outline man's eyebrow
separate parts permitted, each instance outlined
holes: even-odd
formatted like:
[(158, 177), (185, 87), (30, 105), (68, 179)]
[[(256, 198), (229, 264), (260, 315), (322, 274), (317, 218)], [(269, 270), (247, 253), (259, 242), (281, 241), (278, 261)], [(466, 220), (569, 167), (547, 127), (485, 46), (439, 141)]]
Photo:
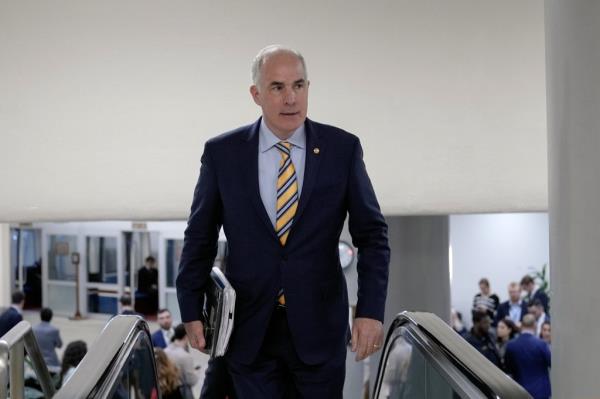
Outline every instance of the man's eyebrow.
[(304, 83), (307, 81), (303, 78), (297, 80), (293, 83), (296, 84), (300, 83)]
[(268, 85), (271, 86), (275, 86), (284, 85), (284, 83), (279, 81), (273, 81)]

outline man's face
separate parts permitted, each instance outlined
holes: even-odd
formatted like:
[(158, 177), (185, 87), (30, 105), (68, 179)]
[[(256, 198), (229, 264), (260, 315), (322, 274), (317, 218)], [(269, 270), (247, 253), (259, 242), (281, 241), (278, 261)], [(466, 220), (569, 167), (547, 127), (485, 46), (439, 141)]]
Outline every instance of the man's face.
[(158, 314), (157, 319), (158, 322), (161, 328), (167, 330), (171, 328), (172, 324), (172, 320), (170, 312), (163, 312)]
[(490, 318), (488, 317), (484, 317), (477, 325), (477, 329), (480, 334), (485, 334), (489, 331), (491, 323)]
[(530, 294), (531, 294), (534, 288), (534, 283), (530, 283), (522, 285), (522, 289)]
[(519, 301), (520, 299), (520, 297), (521, 291), (519, 287), (511, 287), (513, 286), (509, 287), (509, 295), (511, 302), (515, 303)]
[(304, 123), (307, 114), (309, 82), (305, 79), (302, 64), (295, 55), (287, 53), (276, 53), (267, 57), (261, 68), (260, 79), (257, 85), (251, 86), (250, 91), (256, 104), (262, 108), (263, 118), (269, 128), (274, 134), (283, 139), (289, 138), (294, 131)]

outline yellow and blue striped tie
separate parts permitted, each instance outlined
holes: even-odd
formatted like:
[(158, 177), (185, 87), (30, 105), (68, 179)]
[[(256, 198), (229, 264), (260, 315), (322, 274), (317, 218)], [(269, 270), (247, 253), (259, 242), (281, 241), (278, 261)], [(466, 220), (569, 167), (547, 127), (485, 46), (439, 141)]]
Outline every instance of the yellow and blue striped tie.
[[(281, 157), (277, 182), (276, 223), (275, 229), (280, 242), (283, 247), (286, 243), (297, 208), (299, 198), (297, 177), (295, 169), (291, 159), (291, 142), (283, 141), (276, 144), (275, 147), (281, 152)], [(278, 302), (281, 306), (285, 305), (285, 298), (282, 289), (278, 294)]]

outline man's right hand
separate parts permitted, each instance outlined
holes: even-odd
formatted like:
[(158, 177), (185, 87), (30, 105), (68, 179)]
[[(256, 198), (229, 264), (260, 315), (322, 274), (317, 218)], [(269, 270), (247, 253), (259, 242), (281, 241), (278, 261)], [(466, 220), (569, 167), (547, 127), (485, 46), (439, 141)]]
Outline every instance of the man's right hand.
[(184, 325), (189, 342), (192, 347), (206, 354), (205, 350), (206, 342), (204, 337), (203, 328), (203, 323), (199, 320), (184, 323)]

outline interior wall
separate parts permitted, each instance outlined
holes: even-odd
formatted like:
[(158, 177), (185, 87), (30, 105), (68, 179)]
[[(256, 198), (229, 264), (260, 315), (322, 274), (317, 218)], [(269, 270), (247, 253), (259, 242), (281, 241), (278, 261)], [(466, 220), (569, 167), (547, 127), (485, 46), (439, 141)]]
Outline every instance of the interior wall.
[(508, 284), (513, 281), (519, 282), (524, 275), (541, 269), (544, 264), (548, 264), (549, 256), (549, 225), (547, 213), (525, 213), (521, 214), (450, 215), (451, 275), (451, 301), (453, 308), (461, 312), (465, 323), (471, 325), (471, 309), (474, 295), (479, 292), (478, 282), (483, 276), (489, 279), (492, 291), (498, 295), (501, 301), (508, 300)]
[(335, 124), (357, 134), (363, 141), (366, 162), (385, 214), (408, 214), (540, 210), (547, 207), (543, 11), (543, 0), (521, 1), (440, 0), (424, 1), (308, 1), (291, 3), (268, 0), (248, 2), (163, 1), (41, 2), (0, 2), (0, 210), (0, 221), (135, 219), (185, 219), (188, 214), (204, 141), (218, 133), (254, 121), (260, 114), (248, 95), (250, 61), (259, 49), (270, 43), (284, 43), (302, 50), (307, 60), (311, 86), (309, 118)]

